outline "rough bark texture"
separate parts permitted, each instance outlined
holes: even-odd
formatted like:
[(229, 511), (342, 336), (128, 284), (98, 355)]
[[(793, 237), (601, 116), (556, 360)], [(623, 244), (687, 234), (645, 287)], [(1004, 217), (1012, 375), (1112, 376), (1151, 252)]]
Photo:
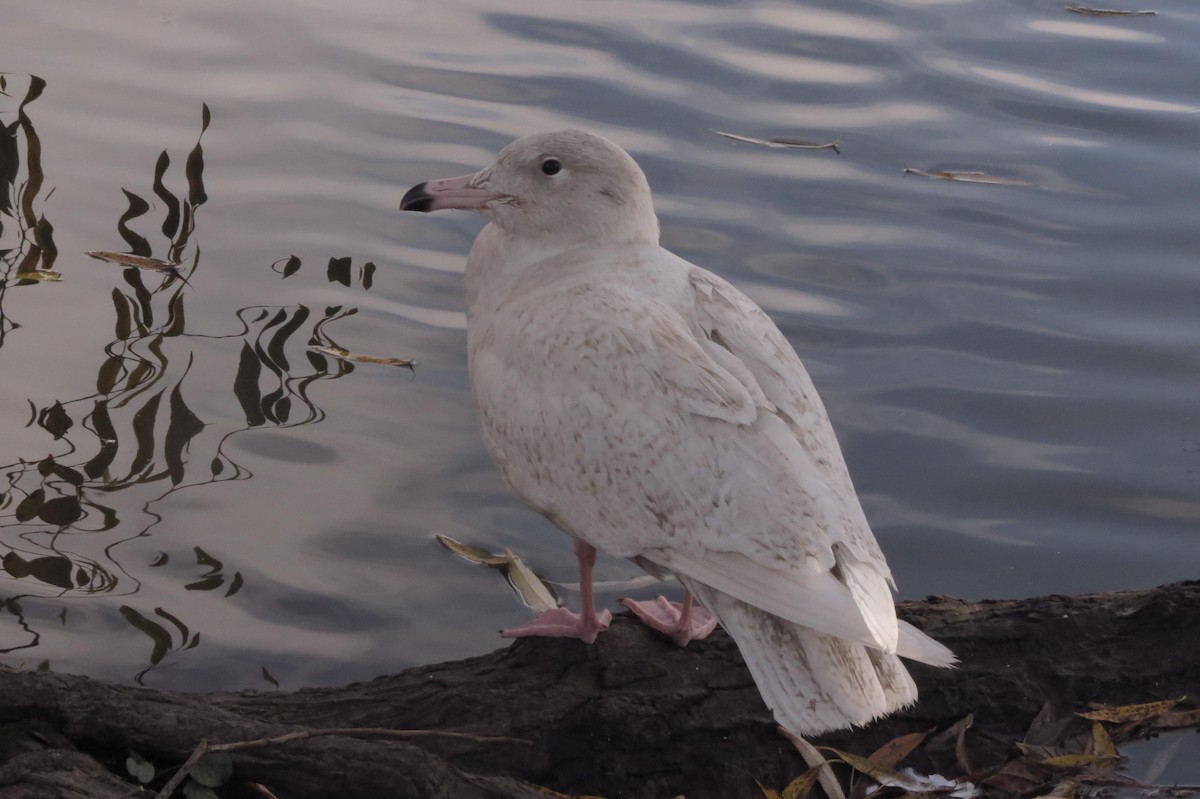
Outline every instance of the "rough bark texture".
[[(754, 783), (781, 787), (806, 767), (777, 731), (731, 641), (722, 633), (682, 650), (622, 616), (595, 645), (552, 639), (525, 639), (484, 657), (418, 668), (341, 688), (200, 695), (148, 690), (62, 674), (0, 670), (0, 799), (118, 796), (134, 788), (122, 779), (126, 754), (133, 749), (162, 765), (181, 763), (199, 741), (226, 742), (269, 737), (304, 728), (355, 727), (442, 730), (525, 739), (527, 744), (429, 737), (404, 740), (329, 736), (235, 752), (235, 778), (225, 796), (259, 796), (243, 786), (260, 782), (280, 797), (377, 797), (522, 799), (547, 796), (537, 785), (565, 793), (600, 797), (718, 799), (762, 796)], [(1086, 709), (1089, 703), (1126, 704), (1200, 694), (1200, 582), (1186, 582), (1148, 591), (974, 603), (941, 597), (901, 606), (901, 615), (955, 650), (963, 662), (954, 672), (912, 666), (922, 697), (917, 706), (863, 729), (824, 736), (817, 742), (864, 754), (902, 733), (944, 728), (974, 712), (966, 743), (975, 772), (1003, 762), (1047, 701), (1065, 711)], [(914, 755), (913, 766), (957, 771), (952, 742), (940, 749), (933, 741)]]

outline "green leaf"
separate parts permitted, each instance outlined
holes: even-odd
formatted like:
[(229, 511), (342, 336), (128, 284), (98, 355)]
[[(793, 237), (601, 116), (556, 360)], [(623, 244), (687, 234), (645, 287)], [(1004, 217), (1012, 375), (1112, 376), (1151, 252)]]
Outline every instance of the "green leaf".
[(128, 773), (140, 783), (145, 784), (150, 782), (154, 779), (157, 770), (149, 761), (136, 752), (131, 752), (126, 761), (126, 768)]
[(233, 769), (232, 759), (226, 752), (208, 752), (199, 758), (192, 768), (190, 774), (192, 779), (204, 786), (212, 788), (218, 787), (227, 782), (232, 775)]

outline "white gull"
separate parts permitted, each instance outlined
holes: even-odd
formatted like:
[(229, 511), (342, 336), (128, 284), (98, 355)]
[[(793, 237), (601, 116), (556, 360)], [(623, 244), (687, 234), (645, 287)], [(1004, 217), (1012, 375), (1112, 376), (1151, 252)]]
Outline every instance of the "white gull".
[(491, 219), (474, 242), (466, 267), (469, 373), (485, 444), (511, 489), (574, 539), (580, 566), (582, 613), (555, 609), (504, 635), (560, 635), (593, 641), (612, 616), (595, 609), (591, 584), (596, 549), (634, 560), (653, 573), (672, 573), (686, 588), (683, 603), (623, 601), (644, 621), (682, 643), (708, 635), (717, 619), (736, 642), (766, 703), (782, 726), (801, 736), (863, 723), (916, 701), (917, 689), (898, 656), (947, 667), (956, 660), (948, 649), (895, 616), (891, 573), (862, 511), (828, 416), (800, 359), (765, 312), (727, 281), (662, 249), (648, 181), (634, 160), (614, 143), (585, 131), (569, 130), (526, 136), (505, 148), (493, 165), (474, 174), (422, 183), (405, 194), (401, 210), (468, 209)]

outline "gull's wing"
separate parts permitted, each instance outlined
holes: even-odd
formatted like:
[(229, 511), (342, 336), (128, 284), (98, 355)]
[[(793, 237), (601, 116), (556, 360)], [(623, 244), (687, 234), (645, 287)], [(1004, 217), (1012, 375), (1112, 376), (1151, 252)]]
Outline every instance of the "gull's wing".
[[(724, 423), (710, 434), (728, 440), (726, 449), (744, 454), (748, 469), (757, 469), (764, 482), (779, 481), (762, 492), (758, 517), (788, 518), (788, 525), (749, 525), (755, 529), (726, 530), (716, 542), (709, 535), (706, 549), (668, 546), (645, 551), (643, 558), (798, 624), (894, 653), (899, 634), (890, 589), (891, 574), (862, 511), (828, 416), (802, 363), (776, 326), (756, 304), (721, 278), (693, 266), (689, 276), (694, 297), (693, 328), (683, 337), (673, 320), (665, 320), (655, 334), (661, 374), (686, 409), (698, 416)], [(812, 555), (802, 565), (760, 555), (786, 548), (780, 538), (789, 536)], [(789, 498), (803, 497), (800, 508)]]

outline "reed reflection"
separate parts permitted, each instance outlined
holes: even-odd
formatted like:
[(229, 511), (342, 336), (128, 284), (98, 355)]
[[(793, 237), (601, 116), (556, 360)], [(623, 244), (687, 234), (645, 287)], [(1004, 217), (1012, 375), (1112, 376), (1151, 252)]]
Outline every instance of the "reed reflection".
[[(42, 165), (41, 143), (26, 109), (42, 94), (46, 84), (42, 78), (35, 76), (22, 77), (0, 72), (0, 102), (0, 116), (0, 348), (4, 345), (7, 334), (19, 325), (5, 313), (10, 288), (31, 286), (43, 282), (58, 280), (60, 276), (53, 269), (58, 254), (53, 239), (53, 226), (37, 209), (53, 190), (41, 197), (45, 181)], [(10, 106), (15, 103), (12, 121), (6, 106)]]
[[(91, 383), (72, 398), (30, 398), (30, 425), (44, 431), (49, 452), (0, 456), (0, 654), (39, 647), (45, 632), (22, 607), (30, 598), (62, 600), (61, 621), (66, 624), (70, 602), (89, 597), (107, 602), (104, 608), (147, 639), (147, 665), (133, 677), (140, 683), (148, 671), (201, 644), (200, 629), (183, 600), (170, 609), (162, 606), (163, 595), (143, 598), (138, 594), (150, 569), (161, 569), (179, 555), (180, 541), (164, 537), (160, 556), (147, 564), (122, 557), (122, 544), (158, 534), (172, 512), (166, 498), (185, 489), (214, 491), (221, 482), (252, 479), (253, 473), (228, 455), (230, 437), (254, 428), (299, 426), (320, 422), (325, 414), (309, 397), (311, 383), (352, 373), (355, 365), (311, 351), (310, 345), (333, 345), (327, 326), (356, 312), (338, 305), (316, 312), (304, 306), (251, 306), (236, 311), (241, 330), (231, 334), (206, 333), (187, 316), (187, 302), (203, 260), (197, 242), (199, 210), (205, 203), (203, 135), (212, 118), (204, 106), (199, 137), (183, 163), (181, 177), (165, 149), (154, 166), (151, 189), (160, 216), (144, 234), (153, 206), (144, 196), (123, 188), (127, 206), (115, 225), (128, 253), (88, 253), (122, 266), (123, 286), (112, 289), (113, 331)], [(13, 123), (2, 128), (0, 171), (6, 186), (0, 216), (13, 231), (3, 248), (4, 290), (35, 281), (22, 276), (51, 269), (55, 258), (49, 222), (34, 212), (42, 181), (41, 150), (25, 107), (39, 95), (45, 83), (33, 78)], [(192, 546), (178, 589), (234, 597), (244, 585), (241, 573), (200, 546)], [(188, 397), (211, 397), (230, 387), (237, 407), (217, 421), (200, 418)], [(5, 294), (0, 293), (0, 340), (20, 327), (3, 316)], [(220, 386), (200, 375), (226, 374)], [(213, 346), (214, 340), (229, 340), (230, 346)]]

